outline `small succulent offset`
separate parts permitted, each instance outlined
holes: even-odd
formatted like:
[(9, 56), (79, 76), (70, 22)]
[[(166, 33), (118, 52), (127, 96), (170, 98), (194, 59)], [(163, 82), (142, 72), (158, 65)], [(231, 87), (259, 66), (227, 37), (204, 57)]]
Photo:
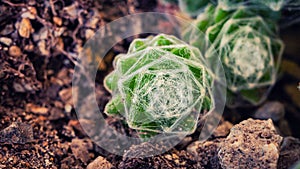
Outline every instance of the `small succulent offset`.
[(161, 133), (179, 133), (190, 134), (194, 132), (196, 128), (198, 119), (200, 114), (205, 115), (214, 105), (214, 101), (212, 95), (212, 85), (213, 75), (205, 65), (205, 62), (199, 50), (172, 36), (162, 34), (142, 39), (135, 39), (130, 46), (127, 54), (121, 54), (116, 57), (113, 63), (114, 69), (104, 80), (105, 88), (112, 93), (113, 97), (105, 108), (105, 113), (109, 115), (120, 115), (124, 117), (129, 127), (137, 130), (142, 138), (149, 137)]
[[(203, 32), (207, 38), (206, 42), (200, 39), (195, 38), (197, 36), (194, 31), (189, 28), (184, 33), (185, 39), (188, 39), (192, 45), (196, 46), (202, 50), (206, 50), (205, 58), (209, 58), (217, 54), (221, 60), (226, 76), (227, 86), (230, 92), (241, 96), (254, 105), (260, 103), (266, 94), (256, 89), (273, 85), (275, 82), (278, 65), (283, 51), (283, 44), (277, 35), (276, 22), (267, 17), (263, 19), (262, 16), (258, 15), (257, 10), (243, 6), (235, 10), (229, 11), (224, 10), (221, 6), (208, 5), (204, 12), (200, 14), (195, 22), (195, 24), (199, 30)], [(234, 97), (228, 99), (230, 100)]]

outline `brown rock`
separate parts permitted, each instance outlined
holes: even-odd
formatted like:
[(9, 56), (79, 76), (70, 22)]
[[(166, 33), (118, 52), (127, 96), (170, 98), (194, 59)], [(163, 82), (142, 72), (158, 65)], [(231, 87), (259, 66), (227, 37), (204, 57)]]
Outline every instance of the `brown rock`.
[(296, 163), (299, 159), (300, 161), (300, 140), (296, 138), (290, 137), (285, 137), (283, 140), (281, 147), (280, 154), (278, 162), (278, 168), (282, 169), (286, 169), (290, 168), (292, 164)]
[(100, 169), (98, 168), (105, 169), (111, 169), (113, 167), (111, 163), (101, 156), (98, 157), (92, 162), (87, 166), (87, 169)]
[(271, 118), (274, 122), (278, 122), (279, 120), (283, 119), (283, 118), (285, 114), (284, 105), (282, 103), (275, 101), (273, 102), (268, 102), (266, 103), (256, 111), (253, 117), (256, 119), (266, 120), (267, 119)]
[(230, 133), (225, 140), (220, 146), (220, 151), (219, 149), (218, 155), (222, 168), (228, 168), (233, 169), (238, 168), (248, 169), (260, 168), (258, 169), (267, 168), (276, 168), (279, 155), (279, 147), (282, 140), (282, 137), (277, 134), (274, 126), (271, 119), (267, 120), (254, 120), (250, 118), (250, 119), (243, 121), (237, 125), (233, 126)]
[(0, 37), (0, 42), (8, 46), (10, 46), (12, 42), (13, 41), (9, 38), (5, 37)]
[(56, 25), (61, 26), (62, 24), (62, 19), (59, 17), (54, 16), (53, 19), (53, 21)]
[[(138, 156), (145, 153), (140, 151), (145, 148), (143, 148), (142, 147), (148, 147), (149, 151), (159, 151), (161, 150), (156, 147), (146, 142), (140, 145), (136, 145), (131, 147), (126, 153), (123, 158), (123, 161), (119, 164), (118, 168), (123, 169), (138, 169), (151, 168), (155, 169), (168, 168), (180, 169), (178, 168), (186, 168), (190, 169), (197, 168), (197, 164), (196, 161), (194, 161), (189, 153), (183, 150), (182, 151), (172, 150), (163, 154), (144, 158)], [(129, 158), (126, 156), (133, 156), (136, 158)]]
[(50, 53), (48, 49), (47, 50), (46, 40), (41, 40), (40, 42), (39, 40), (37, 47), (38, 45), (39, 51), (40, 51), (42, 55), (48, 56)]
[(17, 46), (11, 46), (9, 49), (9, 55), (15, 57), (20, 57), (22, 54), (21, 49)]
[(232, 123), (228, 122), (229, 121), (225, 121), (223, 122), (214, 130), (213, 135), (215, 137), (225, 137), (229, 134), (230, 130), (232, 127), (233, 126)]
[(27, 105), (26, 103), (26, 112), (31, 112), (36, 114), (45, 115), (48, 113), (48, 108), (44, 107), (41, 107), (32, 103), (28, 103)]
[(65, 117), (65, 115), (61, 109), (54, 107), (50, 109), (50, 113), (49, 120), (57, 120)]
[(72, 87), (64, 89), (62, 89), (59, 93), (59, 95), (62, 101), (66, 104), (68, 104), (73, 105), (72, 92)]
[(12, 124), (0, 132), (0, 143), (13, 144), (24, 144), (33, 141), (33, 131), (31, 126), (25, 123), (13, 122)]
[(86, 164), (90, 158), (89, 155), (88, 149), (88, 145), (83, 141), (85, 140), (79, 139), (72, 139), (71, 146), (70, 146), (73, 153), (75, 157), (75, 158), (79, 159), (84, 163)]
[(219, 164), (218, 155), (218, 151), (220, 143), (224, 140), (223, 138), (221, 139), (216, 139), (211, 141), (207, 141), (203, 142), (197, 141), (193, 143), (187, 147), (187, 152), (191, 154), (193, 159), (196, 161), (197, 161), (197, 168), (205, 169), (207, 168), (211, 168), (216, 169), (221, 168), (221, 165)]
[(30, 20), (27, 18), (23, 18), (20, 23), (18, 31), (20, 36), (25, 38), (29, 38), (31, 33), (35, 32), (34, 31), (31, 24)]

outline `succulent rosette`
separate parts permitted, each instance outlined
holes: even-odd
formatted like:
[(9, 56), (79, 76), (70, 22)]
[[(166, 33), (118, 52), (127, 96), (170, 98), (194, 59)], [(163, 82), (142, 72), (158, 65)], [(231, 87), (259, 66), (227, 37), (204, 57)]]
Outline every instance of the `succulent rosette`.
[(211, 110), (214, 105), (214, 101), (212, 95), (212, 81), (214, 76), (206, 66), (206, 62), (198, 49), (189, 45), (173, 36), (161, 34), (143, 39), (135, 39), (131, 44), (127, 53), (118, 55), (113, 62), (114, 70), (104, 79), (104, 83), (107, 90), (111, 92), (113, 97), (105, 108), (105, 113), (109, 115), (118, 115), (123, 116), (129, 127), (138, 131), (141, 137), (147, 137), (161, 133), (180, 133), (189, 134), (194, 132), (196, 128), (199, 116), (203, 116)]
[[(257, 10), (253, 10), (244, 6), (232, 11), (228, 11), (219, 6), (208, 5), (204, 13), (200, 14), (195, 22), (196, 27), (201, 31), (205, 33), (206, 38), (194, 38), (198, 36), (194, 34), (192, 28), (188, 28), (184, 33), (185, 39), (188, 39), (191, 44), (201, 49), (206, 51), (205, 56), (208, 59), (217, 53), (222, 62), (226, 77), (227, 85), (229, 91), (228, 104), (235, 104), (231, 102), (240, 101), (241, 97), (250, 103), (255, 105), (263, 101), (271, 86), (275, 83), (278, 65), (283, 51), (283, 44), (277, 35), (276, 21), (275, 23), (269, 18), (263, 18), (257, 14)], [(201, 39), (207, 39), (204, 41)]]

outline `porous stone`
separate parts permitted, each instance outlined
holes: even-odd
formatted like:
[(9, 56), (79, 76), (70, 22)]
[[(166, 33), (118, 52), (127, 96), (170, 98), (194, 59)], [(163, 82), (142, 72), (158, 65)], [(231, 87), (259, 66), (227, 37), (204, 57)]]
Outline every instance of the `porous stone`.
[(104, 158), (101, 156), (98, 157), (92, 162), (87, 166), (87, 169), (98, 169), (100, 168), (105, 169), (109, 169), (113, 168), (112, 164)]
[(220, 163), (219, 165), (218, 152), (219, 146), (224, 139), (225, 138), (220, 138), (222, 139), (215, 139), (210, 141), (206, 141), (204, 142), (198, 141), (194, 142), (187, 147), (187, 152), (191, 154), (193, 159), (196, 161), (197, 161), (197, 168), (202, 169), (210, 168), (217, 169), (221, 168)]
[[(144, 154), (143, 150), (145, 150), (144, 147), (148, 147), (149, 151), (161, 151), (161, 149), (146, 142), (139, 145), (135, 145), (130, 148), (125, 154), (122, 161), (117, 168), (122, 169), (142, 169), (149, 168), (153, 169), (170, 168), (174, 168), (178, 169), (185, 168), (193, 169), (194, 168), (199, 168), (195, 165), (197, 165), (196, 161), (194, 160), (193, 159), (189, 153), (183, 150), (181, 151), (174, 150), (174, 149), (164, 153), (165, 154), (148, 157), (142, 157)], [(133, 158), (128, 158), (128, 156), (135, 157)]]
[(280, 148), (279, 147), (282, 140), (282, 137), (277, 134), (274, 126), (271, 119), (267, 120), (254, 120), (250, 118), (250, 119), (243, 121), (232, 128), (230, 133), (221, 145), (218, 154), (219, 160), (222, 168), (227, 169), (235, 169), (239, 168), (250, 169), (259, 168), (257, 169), (268, 168), (276, 168), (279, 155)]

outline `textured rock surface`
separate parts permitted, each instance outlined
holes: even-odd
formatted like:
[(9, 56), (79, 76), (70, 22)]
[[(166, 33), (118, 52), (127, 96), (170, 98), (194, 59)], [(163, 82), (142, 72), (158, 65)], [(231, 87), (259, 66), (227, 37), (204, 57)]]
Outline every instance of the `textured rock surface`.
[(247, 168), (251, 169), (256, 168), (262, 169), (263, 168), (276, 168), (279, 155), (279, 147), (282, 140), (282, 137), (277, 134), (271, 119), (267, 120), (254, 120), (250, 118), (250, 119), (243, 121), (232, 128), (230, 133), (223, 143), (220, 145), (220, 149), (218, 155), (222, 168), (230, 169), (239, 168)]
[(277, 130), (280, 134), (282, 136), (289, 136), (291, 135), (291, 131), (288, 122), (285, 117), (285, 107), (283, 103), (276, 101), (268, 101), (263, 105), (254, 113), (253, 118), (256, 119), (266, 120), (270, 118), (276, 124)]
[(286, 169), (291, 167), (292, 164), (296, 163), (296, 161), (300, 160), (300, 140), (292, 137), (285, 137), (283, 140), (281, 147), (280, 154), (278, 162), (278, 168), (282, 169)]
[(0, 143), (11, 144), (24, 144), (26, 143), (31, 142), (34, 140), (33, 136), (33, 132), (32, 127), (28, 124), (17, 122), (13, 122), (11, 125), (1, 131), (0, 132)]
[(100, 169), (98, 168), (105, 169), (109, 169), (113, 168), (112, 164), (104, 158), (101, 156), (98, 157), (92, 162), (87, 166), (87, 169)]
[(197, 161), (197, 168), (205, 169), (207, 168), (211, 168), (216, 169), (221, 168), (218, 158), (218, 151), (220, 143), (224, 140), (223, 138), (221, 139), (216, 139), (212, 141), (207, 141), (203, 142), (197, 141), (188, 146), (187, 151), (187, 152), (191, 154), (194, 160)]
[[(161, 155), (153, 156), (154, 157), (140, 158), (139, 159), (138, 154), (143, 154), (143, 152), (141, 152), (141, 146), (145, 146), (148, 147), (149, 151), (161, 151), (159, 150), (155, 150), (158, 148), (147, 143), (142, 143), (141, 145), (133, 146), (127, 152), (124, 157), (122, 162), (119, 164), (118, 168), (123, 169), (160, 169), (165, 168), (163, 169), (172, 168), (177, 169), (186, 168), (190, 169), (195, 168), (197, 168), (197, 164), (196, 161), (192, 160), (192, 156), (184, 150), (180, 151), (174, 150), (169, 151)], [(135, 158), (126, 158), (127, 154), (131, 154), (128, 156), (133, 156), (134, 153), (137, 157)]]
[(213, 136), (217, 138), (220, 137), (226, 137), (230, 132), (231, 127), (232, 129), (233, 124), (228, 121), (226, 121), (222, 122), (215, 130), (214, 129)]

